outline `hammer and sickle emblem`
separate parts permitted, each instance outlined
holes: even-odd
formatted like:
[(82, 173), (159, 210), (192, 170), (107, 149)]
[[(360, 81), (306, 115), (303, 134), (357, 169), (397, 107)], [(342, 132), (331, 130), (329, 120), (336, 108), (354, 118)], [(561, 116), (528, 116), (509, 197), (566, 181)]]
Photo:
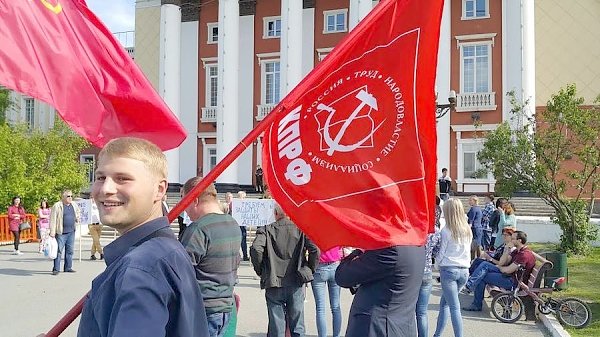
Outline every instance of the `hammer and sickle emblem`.
[(46, 0), (39, 0), (45, 7), (51, 11), (56, 14), (58, 14), (62, 11), (62, 7), (60, 3), (57, 1), (56, 5), (51, 4), (50, 1)]
[(356, 96), (361, 102), (344, 122), (333, 140), (328, 130), (331, 126), (331, 120), (336, 111), (336, 110), (322, 103), (317, 106), (318, 109), (328, 111), (329, 113), (323, 129), (324, 139), (328, 146), (327, 155), (332, 156), (335, 151), (342, 152), (349, 152), (355, 150), (367, 141), (372, 136), (379, 126), (371, 131), (368, 135), (361, 140), (353, 144), (347, 145), (340, 144), (340, 142), (350, 124), (354, 121), (361, 110), (366, 106), (367, 106), (378, 111), (377, 101), (374, 96), (363, 89), (359, 91)]

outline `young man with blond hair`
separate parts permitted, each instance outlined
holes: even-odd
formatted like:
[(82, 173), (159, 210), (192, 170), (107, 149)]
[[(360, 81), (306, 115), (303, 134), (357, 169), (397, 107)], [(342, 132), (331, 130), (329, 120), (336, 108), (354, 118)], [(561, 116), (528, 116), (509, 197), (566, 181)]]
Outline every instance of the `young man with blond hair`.
[[(240, 261), (239, 255), (240, 237), (238, 224), (229, 214), (225, 214), (217, 197), (217, 192), (214, 184), (210, 184), (198, 197), (193, 200), (186, 210), (192, 221), (181, 238), (181, 242), (191, 258), (196, 274), (196, 278), (203, 297), (208, 323), (208, 329), (211, 337), (219, 337), (224, 334), (234, 308), (233, 290), (237, 277), (237, 271)], [(202, 177), (195, 177), (190, 179), (184, 184), (183, 191), (185, 196), (200, 183)]]
[(145, 140), (127, 137), (111, 140), (98, 155), (98, 166), (95, 174), (96, 178), (92, 188), (92, 194), (97, 204), (101, 222), (115, 229), (120, 233), (120, 237), (104, 248), (106, 270), (94, 279), (82, 312), (78, 336), (208, 336), (207, 322), (201, 294), (196, 283), (194, 271), (187, 254), (174, 236), (167, 218), (162, 216), (162, 199), (167, 190), (167, 164), (165, 156), (157, 146)]

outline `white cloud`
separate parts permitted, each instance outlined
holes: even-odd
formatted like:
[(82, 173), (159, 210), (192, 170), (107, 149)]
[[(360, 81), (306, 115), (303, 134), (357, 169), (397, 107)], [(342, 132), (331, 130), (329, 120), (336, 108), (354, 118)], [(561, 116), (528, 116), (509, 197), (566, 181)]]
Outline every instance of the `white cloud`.
[(87, 5), (113, 33), (128, 31), (133, 31), (135, 28), (135, 0), (87, 0)]

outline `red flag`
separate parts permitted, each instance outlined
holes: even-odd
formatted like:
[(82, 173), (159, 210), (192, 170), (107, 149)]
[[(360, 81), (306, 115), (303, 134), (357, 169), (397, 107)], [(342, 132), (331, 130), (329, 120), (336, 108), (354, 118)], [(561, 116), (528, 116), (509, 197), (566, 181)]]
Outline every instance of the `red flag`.
[(0, 0), (0, 84), (51, 104), (71, 128), (95, 145), (100, 147), (113, 138), (127, 135), (148, 139), (165, 150), (179, 146), (186, 137), (186, 132), (176, 117), (169, 109), (125, 50), (109, 31), (87, 7), (84, 0)]
[(302, 230), (323, 249), (343, 245), (373, 249), (397, 245), (421, 245), (433, 227), (436, 163), (436, 132), (434, 87), (440, 24), (444, 0), (387, 0), (380, 3), (274, 110), (277, 115), (264, 136), (263, 164), (267, 183), (275, 199)]

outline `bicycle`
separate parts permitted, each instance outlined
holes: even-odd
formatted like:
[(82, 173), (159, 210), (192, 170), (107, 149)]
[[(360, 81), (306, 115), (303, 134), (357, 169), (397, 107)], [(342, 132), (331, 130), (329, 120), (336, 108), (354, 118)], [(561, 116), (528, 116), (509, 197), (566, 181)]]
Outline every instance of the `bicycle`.
[(553, 281), (551, 287), (541, 288), (531, 288), (527, 285), (519, 278), (519, 286), (513, 290), (501, 292), (494, 296), (491, 304), (492, 312), (496, 319), (504, 323), (513, 323), (519, 320), (524, 312), (524, 304), (520, 297), (525, 296), (531, 297), (537, 305), (539, 312), (545, 315), (554, 314), (561, 324), (578, 329), (584, 328), (590, 323), (592, 316), (589, 306), (583, 300), (573, 297), (556, 299), (552, 298), (551, 294), (558, 286), (566, 281), (566, 277), (560, 277)]

